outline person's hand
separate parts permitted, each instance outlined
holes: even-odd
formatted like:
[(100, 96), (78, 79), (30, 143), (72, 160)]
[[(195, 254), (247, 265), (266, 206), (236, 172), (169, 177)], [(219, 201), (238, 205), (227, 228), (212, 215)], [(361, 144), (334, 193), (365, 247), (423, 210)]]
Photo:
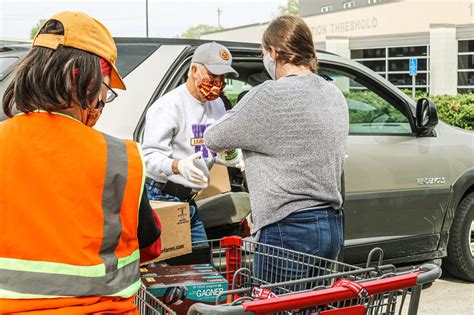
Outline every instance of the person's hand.
[(246, 171), (245, 170), (245, 166), (243, 158), (241, 156), (240, 161), (234, 166), (237, 168), (242, 172)]
[(178, 161), (178, 172), (186, 179), (194, 183), (199, 184), (204, 184), (208, 182), (208, 179), (200, 169), (194, 165), (194, 160), (202, 156), (202, 152), (198, 152), (184, 159)]
[(229, 151), (225, 151), (217, 153), (215, 163), (228, 167), (234, 167), (238, 168), (242, 171), (244, 171), (244, 164), (242, 154), (240, 149), (236, 149), (236, 150)]

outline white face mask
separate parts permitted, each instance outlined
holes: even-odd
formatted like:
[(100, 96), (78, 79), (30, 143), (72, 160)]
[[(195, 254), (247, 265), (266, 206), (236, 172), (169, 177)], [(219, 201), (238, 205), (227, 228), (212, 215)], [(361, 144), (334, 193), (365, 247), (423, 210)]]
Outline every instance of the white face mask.
[(269, 74), (272, 79), (275, 80), (276, 80), (276, 65), (275, 61), (271, 58), (270, 53), (266, 53), (268, 54), (265, 54), (263, 60), (264, 66), (266, 70)]

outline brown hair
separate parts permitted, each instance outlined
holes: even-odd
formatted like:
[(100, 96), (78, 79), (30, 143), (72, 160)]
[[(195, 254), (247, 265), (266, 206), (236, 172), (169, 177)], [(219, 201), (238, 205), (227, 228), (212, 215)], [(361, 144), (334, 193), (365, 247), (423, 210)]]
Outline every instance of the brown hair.
[(276, 59), (281, 61), (284, 63), (290, 63), (296, 65), (303, 65), (308, 67), (314, 74), (317, 70), (317, 59), (311, 32), (304, 20), (299, 17), (287, 15), (283, 15), (272, 21), (263, 34), (262, 43), (264, 49), (270, 52), (270, 47), (274, 48), (277, 55)]
[[(13, 116), (12, 112), (14, 108), (24, 113), (28, 113), (38, 110), (43, 110), (50, 112), (71, 107), (73, 99), (85, 110), (101, 90), (102, 74), (100, 66), (100, 57), (81, 50), (60, 45), (56, 50), (38, 46), (34, 46), (16, 67), (15, 76), (7, 88), (3, 97), (3, 111), (9, 117)], [(64, 35), (63, 25), (58, 21), (50, 20), (40, 30), (40, 34), (53, 34)], [(73, 75), (74, 69), (78, 69), (77, 73)]]

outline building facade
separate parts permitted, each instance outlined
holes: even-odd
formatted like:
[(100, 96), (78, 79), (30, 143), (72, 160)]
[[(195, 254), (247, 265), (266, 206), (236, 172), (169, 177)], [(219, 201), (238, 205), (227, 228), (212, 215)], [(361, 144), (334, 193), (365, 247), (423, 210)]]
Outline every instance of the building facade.
[[(416, 89), (426, 91), (433, 95), (465, 93), (474, 93), (474, 0), (451, 0), (437, 1), (419, 0), (401, 1), (379, 0), (300, 0), (300, 15), (311, 28), (317, 48), (338, 54), (362, 63), (401, 88), (410, 88), (414, 85)], [(207, 34), (201, 37), (208, 39), (255, 42), (259, 42), (268, 23), (245, 26)], [(417, 59), (417, 73), (414, 80), (409, 72), (409, 61), (413, 58)]]

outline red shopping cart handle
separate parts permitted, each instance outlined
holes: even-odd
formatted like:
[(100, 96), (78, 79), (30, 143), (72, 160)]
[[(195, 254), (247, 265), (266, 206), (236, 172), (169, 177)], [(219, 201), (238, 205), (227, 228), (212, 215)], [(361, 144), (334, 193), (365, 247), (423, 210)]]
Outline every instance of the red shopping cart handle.
[[(229, 306), (221, 305), (215, 306), (204, 304), (199, 303), (191, 306), (188, 312), (188, 315), (197, 315), (201, 314), (212, 315), (222, 314), (231, 315), (254, 315), (254, 312), (245, 312), (243, 305), (235, 306)], [(343, 309), (338, 309), (320, 312), (321, 315), (365, 315), (367, 310), (366, 306), (358, 305), (350, 306)]]
[(313, 307), (319, 305), (326, 305), (331, 303), (353, 299), (359, 297), (361, 290), (370, 295), (410, 288), (420, 284), (428, 283), (433, 281), (440, 277), (441, 273), (440, 267), (432, 264), (425, 264), (419, 270), (408, 274), (392, 276), (386, 278), (367, 281), (351, 286), (349, 282), (345, 282), (339, 286), (320, 290), (293, 294), (265, 300), (246, 302), (238, 306), (214, 306), (198, 304), (193, 305), (188, 314), (241, 314), (270, 313), (287, 310)]
[[(305, 308), (320, 305), (325, 305), (330, 303), (358, 298), (361, 293), (348, 286), (342, 286), (308, 292), (297, 293), (267, 300), (247, 302), (242, 304), (245, 311), (256, 313), (268, 313), (297, 308)], [(418, 284), (429, 283), (439, 278), (441, 274), (440, 267), (432, 264), (426, 264), (421, 267), (419, 271), (413, 272), (408, 274), (373, 280), (361, 283), (361, 289), (366, 291), (368, 295), (383, 293), (413, 287)]]

